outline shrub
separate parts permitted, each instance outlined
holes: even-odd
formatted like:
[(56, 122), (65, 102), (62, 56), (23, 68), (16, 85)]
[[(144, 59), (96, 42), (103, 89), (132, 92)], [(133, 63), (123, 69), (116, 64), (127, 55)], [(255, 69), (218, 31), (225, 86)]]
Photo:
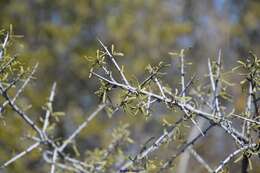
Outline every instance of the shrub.
[[(168, 87), (162, 79), (168, 74), (164, 70), (170, 67), (162, 62), (155, 65), (148, 65), (146, 69), (147, 77), (143, 80), (127, 77), (124, 72), (126, 67), (120, 65), (118, 61), (123, 53), (116, 51), (113, 44), (109, 50), (100, 40), (101, 50), (97, 50), (96, 57), (85, 57), (91, 66), (90, 77), (99, 78), (100, 86), (96, 93), (100, 100), (100, 104), (66, 139), (57, 141), (54, 133), (59, 127), (56, 120), (62, 118), (63, 112), (55, 112), (53, 105), (57, 85), (54, 81), (47, 103), (43, 107), (46, 115), (34, 117), (28, 113), (20, 100), (21, 95), (34, 75), (38, 64), (31, 69), (24, 68), (26, 65), (22, 64), (17, 57), (10, 56), (6, 48), (9, 38), (7, 33), (0, 53), (1, 65), (0, 69), (1, 81), (0, 87), (2, 104), (1, 109), (3, 118), (7, 111), (11, 111), (21, 118), (25, 126), (30, 128), (26, 137), (33, 142), (23, 151), (19, 152), (2, 164), (1, 168), (4, 169), (22, 158), (26, 159), (26, 155), (37, 149), (45, 162), (50, 165), (50, 173), (61, 171), (68, 172), (157, 172), (165, 172), (173, 168), (178, 157), (185, 152), (191, 153), (198, 162), (202, 166), (209, 172), (223, 172), (228, 170), (228, 165), (234, 160), (241, 161), (241, 171), (245, 172), (252, 167), (251, 160), (260, 155), (260, 130), (259, 111), (260, 59), (251, 52), (245, 62), (238, 60), (238, 65), (231, 70), (242, 78), (240, 84), (247, 93), (247, 100), (245, 105), (244, 112), (238, 113), (234, 110), (227, 109), (226, 103), (233, 99), (228, 92), (234, 85), (224, 79), (222, 65), (222, 56), (220, 50), (216, 61), (208, 59), (208, 75), (198, 83), (196, 74), (189, 79), (185, 71), (189, 62), (185, 62), (184, 49), (179, 52), (170, 52), (171, 56), (179, 57), (180, 63), (180, 76), (173, 76), (180, 79), (180, 85), (173, 89)], [(121, 124), (112, 131), (109, 145), (105, 148), (96, 148), (88, 151), (80, 157), (77, 148), (77, 136), (104, 110), (111, 119), (119, 110), (131, 115), (143, 115), (148, 119), (153, 116), (154, 109), (159, 106), (180, 118), (172, 122), (163, 119), (164, 127), (160, 136), (150, 138), (142, 147), (134, 151), (135, 155), (131, 156), (127, 153), (128, 145), (134, 142), (127, 127), (132, 124)], [(213, 167), (198, 153), (194, 147), (199, 140), (207, 141), (209, 130), (220, 129), (226, 133), (236, 147), (235, 151), (230, 151), (225, 158)], [(160, 151), (167, 144), (177, 142), (179, 146), (173, 151), (169, 149), (170, 157), (164, 160), (154, 157), (153, 153)], [(184, 135), (184, 127), (190, 122), (194, 127), (188, 127), (189, 135)], [(16, 126), (9, 122), (6, 126)]]

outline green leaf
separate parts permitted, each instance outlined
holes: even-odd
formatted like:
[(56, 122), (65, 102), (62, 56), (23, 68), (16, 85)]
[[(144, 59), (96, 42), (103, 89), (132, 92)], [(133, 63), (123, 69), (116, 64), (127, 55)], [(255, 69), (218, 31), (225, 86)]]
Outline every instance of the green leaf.
[(51, 114), (54, 116), (63, 116), (67, 115), (63, 112), (55, 112)]

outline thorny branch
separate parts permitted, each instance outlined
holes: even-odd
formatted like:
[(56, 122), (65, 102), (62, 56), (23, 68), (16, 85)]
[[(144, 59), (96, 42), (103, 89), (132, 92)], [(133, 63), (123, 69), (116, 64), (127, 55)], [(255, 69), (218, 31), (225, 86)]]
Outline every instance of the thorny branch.
[[(197, 125), (195, 121), (191, 115), (199, 116), (205, 119), (212, 125), (220, 127), (222, 129), (234, 139), (235, 143), (238, 143), (242, 148), (250, 142), (250, 135), (246, 136), (241, 133), (232, 125), (232, 121), (228, 119), (231, 115), (233, 117), (234, 113), (227, 114), (222, 111), (220, 107), (220, 93), (222, 88), (221, 83), (221, 63), (222, 65), (221, 56), (221, 52), (220, 50), (216, 62), (214, 65), (214, 72), (213, 69), (212, 63), (209, 59), (208, 63), (209, 71), (209, 75), (212, 91), (212, 101), (206, 101), (206, 103), (211, 102), (212, 105), (208, 106), (211, 108), (211, 112), (204, 111), (199, 109), (195, 107), (185, 100), (186, 96), (187, 85), (185, 85), (185, 79), (184, 62), (183, 55), (179, 56), (181, 57), (181, 96), (172, 93), (164, 89), (164, 87), (159, 81), (156, 76), (159, 74), (153, 73), (142, 82), (141, 81), (142, 86), (134, 86), (127, 82), (123, 83), (116, 81), (110, 74), (110, 77), (106, 77), (91, 70), (92, 75), (96, 77), (110, 85), (114, 88), (120, 88), (128, 93), (135, 95), (140, 95), (144, 96), (148, 98), (146, 106), (148, 104), (150, 109), (150, 100), (153, 99), (161, 103), (164, 103), (171, 108), (176, 107), (180, 109), (195, 125), (198, 128), (202, 131)], [(155, 151), (159, 147), (158, 143), (161, 144), (160, 140), (162, 139), (164, 135), (161, 135), (154, 143), (152, 146), (147, 149), (136, 155), (135, 159), (127, 162), (119, 169), (124, 172), (132, 170), (127, 167), (132, 167), (134, 162), (137, 162), (148, 155)], [(146, 90), (143, 83), (151, 83), (154, 82), (158, 86), (160, 93), (157, 94), (154, 90)], [(256, 122), (253, 124), (259, 124), (259, 122), (251, 117), (238, 117), (244, 120), (251, 127), (251, 122)], [(210, 171), (212, 170), (200, 156), (196, 155), (199, 162), (203, 162), (207, 170)], [(170, 166), (174, 159), (171, 159), (163, 165), (162, 169), (166, 169)], [(102, 46), (105, 50), (107, 55), (111, 57), (112, 55), (104, 45), (101, 41)], [(203, 133), (201, 133), (199, 137), (196, 137), (196, 139), (203, 137)], [(123, 75), (122, 76), (123, 81), (127, 81)], [(187, 149), (185, 146), (182, 152)], [(119, 64), (116, 61), (115, 64)], [(166, 93), (163, 91), (167, 91)], [(193, 149), (190, 150), (194, 151)]]
[[(53, 104), (55, 93), (56, 87), (56, 83), (53, 84), (48, 101), (44, 120), (42, 129), (39, 127), (36, 122), (33, 121), (28, 114), (19, 107), (15, 102), (19, 97), (24, 90), (35, 73), (38, 66), (38, 62), (34, 67), (32, 71), (29, 75), (24, 81), (20, 88), (19, 87), (13, 98), (8, 94), (9, 89), (13, 86), (19, 81), (21, 81), (22, 75), (18, 75), (18, 77), (8, 85), (5, 89), (1, 82), (0, 87), (1, 94), (5, 100), (1, 107), (2, 113), (5, 106), (9, 105), (11, 109), (15, 112), (30, 126), (31, 126), (34, 131), (37, 132), (38, 136), (29, 137), (36, 142), (30, 146), (26, 149), (13, 157), (9, 160), (2, 164), (1, 167), (3, 169), (17, 160), (23, 157), (37, 148), (42, 148), (44, 151), (44, 148), (52, 148), (53, 155), (50, 163), (51, 165), (51, 173), (54, 173), (56, 169), (56, 165), (61, 165), (57, 161), (58, 158), (62, 156), (62, 157), (67, 158), (65, 153), (63, 151), (66, 146), (79, 134), (82, 129), (86, 127), (91, 120), (105, 107), (105, 104), (99, 106), (97, 110), (93, 112), (79, 128), (75, 130), (73, 134), (66, 140), (64, 142), (60, 147), (47, 135), (47, 130), (50, 124), (50, 117), (53, 113)], [(12, 57), (10, 61), (9, 61), (1, 67), (1, 72), (4, 72), (7, 68), (11, 67), (12, 63), (17, 59)], [(62, 168), (71, 170), (71, 167), (66, 167), (66, 166)], [(78, 168), (73, 168), (72, 166), (72, 170), (77, 170), (79, 173)], [(77, 166), (74, 162), (74, 167), (78, 167)]]
[[(2, 80), (0, 84), (1, 95), (4, 100), (1, 106), (1, 113), (8, 105), (37, 135), (29, 137), (34, 143), (1, 165), (1, 170), (23, 157), (37, 148), (41, 149), (42, 154), (44, 161), (50, 165), (50, 173), (55, 173), (59, 169), (78, 173), (115, 171), (113, 172), (140, 172), (148, 170), (146, 166), (140, 167), (140, 163), (148, 161), (153, 157), (153, 153), (161, 149), (164, 144), (169, 143), (176, 143), (174, 136), (177, 128), (186, 122), (192, 123), (201, 132), (182, 143), (171, 155), (156, 171), (163, 172), (176, 165), (175, 160), (184, 152), (189, 151), (202, 166), (209, 172), (220, 172), (230, 161), (241, 153), (244, 158), (249, 159), (253, 155), (260, 154), (259, 139), (260, 134), (259, 129), (260, 122), (258, 106), (259, 96), (259, 68), (260, 60), (256, 57), (252, 55), (255, 60), (240, 64), (249, 71), (247, 76), (248, 88), (249, 93), (245, 110), (245, 114), (226, 113), (223, 108), (224, 105), (221, 99), (223, 87), (221, 69), (222, 59), (220, 50), (216, 62), (208, 60), (210, 93), (198, 92), (193, 85), (195, 74), (187, 83), (185, 77), (185, 69), (184, 50), (181, 51), (180, 56), (181, 89), (173, 88), (174, 93), (165, 85), (161, 78), (163, 75), (162, 70), (164, 66), (162, 62), (157, 66), (149, 66), (149, 75), (142, 81), (135, 85), (127, 78), (123, 68), (119, 64), (113, 51), (110, 52), (107, 46), (98, 40), (102, 47), (103, 51), (97, 51), (97, 59), (94, 63), (90, 73), (101, 81), (102, 85), (99, 90), (99, 93), (102, 98), (102, 102), (93, 113), (88, 116), (66, 139), (59, 143), (52, 138), (49, 130), (52, 124), (51, 117), (55, 116), (54, 107), (54, 99), (56, 91), (56, 83), (53, 83), (47, 103), (45, 113), (41, 127), (39, 126), (40, 122), (32, 119), (33, 116), (29, 114), (19, 106), (17, 101), (28, 85), (36, 71), (38, 64), (36, 64), (28, 76), (24, 78), (26, 74), (21, 72), (5, 87)], [(166, 128), (158, 137), (154, 137), (151, 145), (143, 148), (136, 153), (134, 159), (125, 159), (121, 157), (113, 157), (114, 161), (119, 163), (105, 163), (108, 158), (118, 151), (121, 144), (125, 142), (130, 142), (129, 133), (124, 127), (118, 130), (120, 135), (116, 132), (115, 137), (107, 149), (101, 150), (97, 153), (93, 152), (89, 154), (87, 160), (82, 160), (67, 153), (66, 148), (73, 145), (76, 141), (76, 138), (102, 110), (107, 109), (114, 114), (120, 109), (126, 111), (129, 109), (136, 114), (140, 112), (145, 115), (151, 115), (154, 103), (158, 103), (166, 106), (169, 110), (173, 112), (177, 110), (181, 112), (181, 116), (177, 121)], [(238, 148), (230, 154), (214, 169), (196, 152), (195, 147), (196, 142), (207, 137), (206, 133), (213, 127), (223, 129), (230, 136)], [(120, 88), (124, 93), (119, 105), (113, 105), (112, 99), (108, 96), (109, 92)], [(12, 67), (13, 62), (17, 61), (17, 56), (10, 58), (0, 65), (0, 74), (5, 73), (8, 69)], [(5, 58), (4, 53), (10, 36), (7, 34), (0, 50), (0, 61)], [(233, 125), (233, 118), (243, 121), (243, 128), (242, 132)], [(200, 117), (210, 125), (206, 128), (200, 127), (196, 120)], [(21, 80), (23, 82), (14, 95), (10, 94), (11, 88), (16, 87)], [(100, 158), (92, 164), (91, 162), (95, 154), (99, 154)], [(114, 77), (112, 73), (114, 69), (118, 72), (120, 79)], [(113, 65), (111, 68), (106, 61), (111, 61)], [(208, 109), (203, 109), (201, 105), (206, 105)], [(253, 133), (258, 133), (258, 138), (256, 139)], [(248, 165), (241, 169), (248, 170)], [(189, 92), (190, 90), (195, 91), (195, 93)], [(193, 104), (194, 100), (197, 104)], [(178, 116), (174, 114), (171, 116)]]

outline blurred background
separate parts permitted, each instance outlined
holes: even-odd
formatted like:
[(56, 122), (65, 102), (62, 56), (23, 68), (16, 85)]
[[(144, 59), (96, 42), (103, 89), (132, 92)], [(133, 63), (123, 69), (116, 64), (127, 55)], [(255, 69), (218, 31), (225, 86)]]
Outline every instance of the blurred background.
[[(171, 86), (179, 87), (179, 76), (178, 60), (172, 59), (168, 52), (177, 51), (183, 48), (190, 48), (185, 57), (187, 61), (193, 62), (193, 66), (187, 66), (188, 74), (196, 73), (202, 76), (207, 72), (207, 59), (216, 57), (219, 49), (223, 52), (224, 69), (230, 70), (238, 59), (245, 59), (248, 55), (248, 51), (252, 51), (259, 56), (260, 50), (260, 0), (254, 0), (149, 0), (79, 0), (75, 1), (67, 0), (0, 0), (0, 28), (8, 31), (11, 24), (15, 36), (10, 49), (13, 55), (17, 54), (23, 62), (32, 65), (39, 61), (39, 68), (34, 81), (25, 92), (23, 103), (34, 105), (29, 111), (37, 118), (39, 114), (43, 114), (42, 106), (46, 101), (51, 85), (55, 80), (58, 84), (58, 90), (55, 102), (55, 110), (67, 112), (65, 116), (59, 121), (60, 129), (54, 132), (58, 136), (68, 136), (99, 103), (99, 99), (94, 93), (99, 85), (98, 80), (88, 78), (90, 65), (83, 56), (95, 56), (97, 48), (101, 48), (97, 41), (97, 37), (107, 45), (115, 44), (116, 50), (123, 52), (125, 56), (119, 59), (120, 64), (125, 66), (127, 76), (142, 79), (145, 67), (149, 63), (153, 64), (162, 61), (172, 64), (171, 68), (167, 70), (168, 75), (163, 80)], [(98, 147), (103, 147), (107, 145), (111, 129), (121, 123), (129, 123), (132, 138), (135, 142), (128, 150), (128, 154), (134, 154), (142, 144), (152, 136), (156, 136), (162, 132), (162, 117), (172, 117), (171, 113), (163, 111), (164, 108), (159, 108), (154, 111), (154, 115), (148, 119), (143, 116), (130, 116), (120, 112), (110, 118), (104, 115), (95, 120), (91, 125), (79, 138), (78, 146), (80, 151), (84, 151)], [(13, 154), (25, 148), (28, 143), (19, 138), (28, 132), (21, 120), (11, 117), (6, 117), (7, 126), (0, 124), (0, 158), (1, 162), (8, 159)], [(230, 151), (229, 141), (224, 141), (222, 135), (218, 135), (220, 142), (215, 142), (216, 137), (207, 139), (197, 145), (199, 153), (213, 166), (226, 156), (226, 151)], [(8, 168), (9, 172), (45, 172), (48, 167), (43, 166), (43, 161), (39, 161), (39, 157), (36, 152), (19, 161)], [(245, 96), (241, 93), (240, 85), (230, 92), (236, 101), (230, 104), (238, 111), (244, 111)], [(189, 172), (204, 172), (206, 171), (193, 160), (191, 160)], [(15, 122), (18, 126), (7, 125)], [(5, 35), (0, 35), (2, 43)], [(7, 136), (13, 136), (13, 138), (7, 140)], [(231, 169), (236, 172), (237, 166)], [(166, 148), (165, 153), (171, 153)], [(24, 141), (17, 144), (17, 140)], [(257, 172), (256, 168), (251, 172)]]

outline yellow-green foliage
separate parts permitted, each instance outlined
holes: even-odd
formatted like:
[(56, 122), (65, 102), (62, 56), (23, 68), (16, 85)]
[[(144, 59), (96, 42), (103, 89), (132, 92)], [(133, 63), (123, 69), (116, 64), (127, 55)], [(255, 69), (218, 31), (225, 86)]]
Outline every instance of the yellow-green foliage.
[[(6, 87), (9, 81), (22, 74), (22, 81), (27, 77), (35, 64), (39, 61), (39, 67), (31, 82), (17, 101), (32, 117), (38, 124), (42, 124), (42, 120), (46, 109), (45, 105), (48, 97), (51, 84), (57, 80), (57, 96), (53, 105), (56, 116), (51, 119), (51, 127), (49, 131), (59, 141), (69, 135), (71, 131), (87, 117), (98, 103), (110, 96), (116, 103), (120, 104), (121, 99), (128, 96), (129, 100), (121, 104), (125, 111), (109, 117), (103, 116), (93, 120), (88, 129), (84, 129), (79, 136), (79, 142), (84, 147), (79, 147), (80, 152), (95, 147), (99, 147), (99, 149), (88, 151), (97, 155), (104, 155), (105, 146), (112, 142), (111, 135), (105, 132), (112, 127), (119, 126), (119, 121), (130, 124), (130, 130), (135, 130), (136, 145), (142, 143), (150, 137), (161, 132), (161, 117), (165, 117), (171, 123), (178, 119), (169, 111), (164, 111), (165, 106), (152, 112), (160, 115), (153, 119), (143, 104), (147, 97), (133, 94), (123, 91), (113, 93), (113, 88), (103, 83), (100, 89), (98, 79), (88, 79), (93, 63), (97, 64), (95, 68), (102, 65), (101, 51), (96, 52), (99, 46), (97, 39), (104, 41), (110, 50), (114, 49), (116, 58), (124, 65), (124, 71), (131, 84), (138, 86), (138, 82), (146, 76), (161, 68), (158, 62), (162, 61), (173, 66), (161, 70), (168, 75), (159, 74), (160, 80), (167, 81), (167, 88), (179, 86), (180, 79), (173, 78), (180, 73), (175, 65), (179, 63), (179, 58), (171, 58), (168, 52), (192, 46), (185, 54), (195, 66), (188, 66), (191, 70), (187, 70), (187, 76), (191, 77), (195, 67), (203, 75), (208, 54), (212, 56), (216, 55), (207, 48), (215, 50), (222, 47), (227, 56), (223, 60), (229, 63), (237, 60), (229, 57), (245, 57), (250, 49), (259, 56), (259, 16), (260, 6), (258, 0), (250, 0), (243, 3), (234, 1), (226, 2), (226, 8), (219, 14), (213, 6), (213, 1), (193, 1), (188, 0), (180, 2), (161, 0), (80, 0), (74, 1), (64, 0), (0, 0), (0, 7), (1, 16), (0, 23), (0, 46), (3, 41), (7, 32), (11, 35), (5, 53), (4, 59), (0, 61), (0, 67), (15, 57), (19, 57), (0, 76), (1, 83)], [(0, 125), (0, 161), (3, 162), (16, 153), (25, 149), (31, 143), (21, 137), (33, 133), (22, 120), (16, 117), (7, 107), (2, 114)], [(37, 151), (7, 168), (7, 172), (48, 172), (50, 167), (44, 166), (39, 160), (40, 156)], [(239, 96), (234, 101), (239, 111), (243, 113), (246, 100), (245, 93), (240, 94), (240, 86), (236, 85), (232, 91)], [(230, 101), (231, 93), (227, 86), (227, 81), (220, 95), (221, 99)], [(12, 87), (9, 92), (12, 97), (20, 85)], [(224, 38), (220, 45), (216, 44), (220, 32)], [(156, 85), (144, 85), (145, 89), (158, 89)], [(208, 93), (210, 85), (198, 89)], [(183, 45), (179, 40), (188, 38), (188, 44)], [(113, 109), (106, 108), (106, 113), (111, 115)], [(209, 42), (208, 32), (212, 34), (213, 41)], [(188, 127), (179, 128), (186, 132)], [(251, 73), (244, 69), (246, 76)], [(179, 117), (179, 110), (174, 110), (177, 115)], [(93, 59), (91, 63), (84, 58)], [(192, 101), (189, 97), (181, 99)], [(208, 30), (212, 25), (215, 30)], [(148, 163), (152, 166), (159, 163)], [(201, 10), (203, 5), (207, 8)], [(195, 80), (193, 84), (198, 86)], [(0, 98), (1, 103), (5, 100)], [(184, 135), (176, 132), (179, 136)], [(135, 116), (124, 116), (130, 114)], [(227, 79), (223, 76), (223, 81)], [(107, 93), (111, 91), (111, 96)], [(259, 81), (255, 81), (258, 85)]]

